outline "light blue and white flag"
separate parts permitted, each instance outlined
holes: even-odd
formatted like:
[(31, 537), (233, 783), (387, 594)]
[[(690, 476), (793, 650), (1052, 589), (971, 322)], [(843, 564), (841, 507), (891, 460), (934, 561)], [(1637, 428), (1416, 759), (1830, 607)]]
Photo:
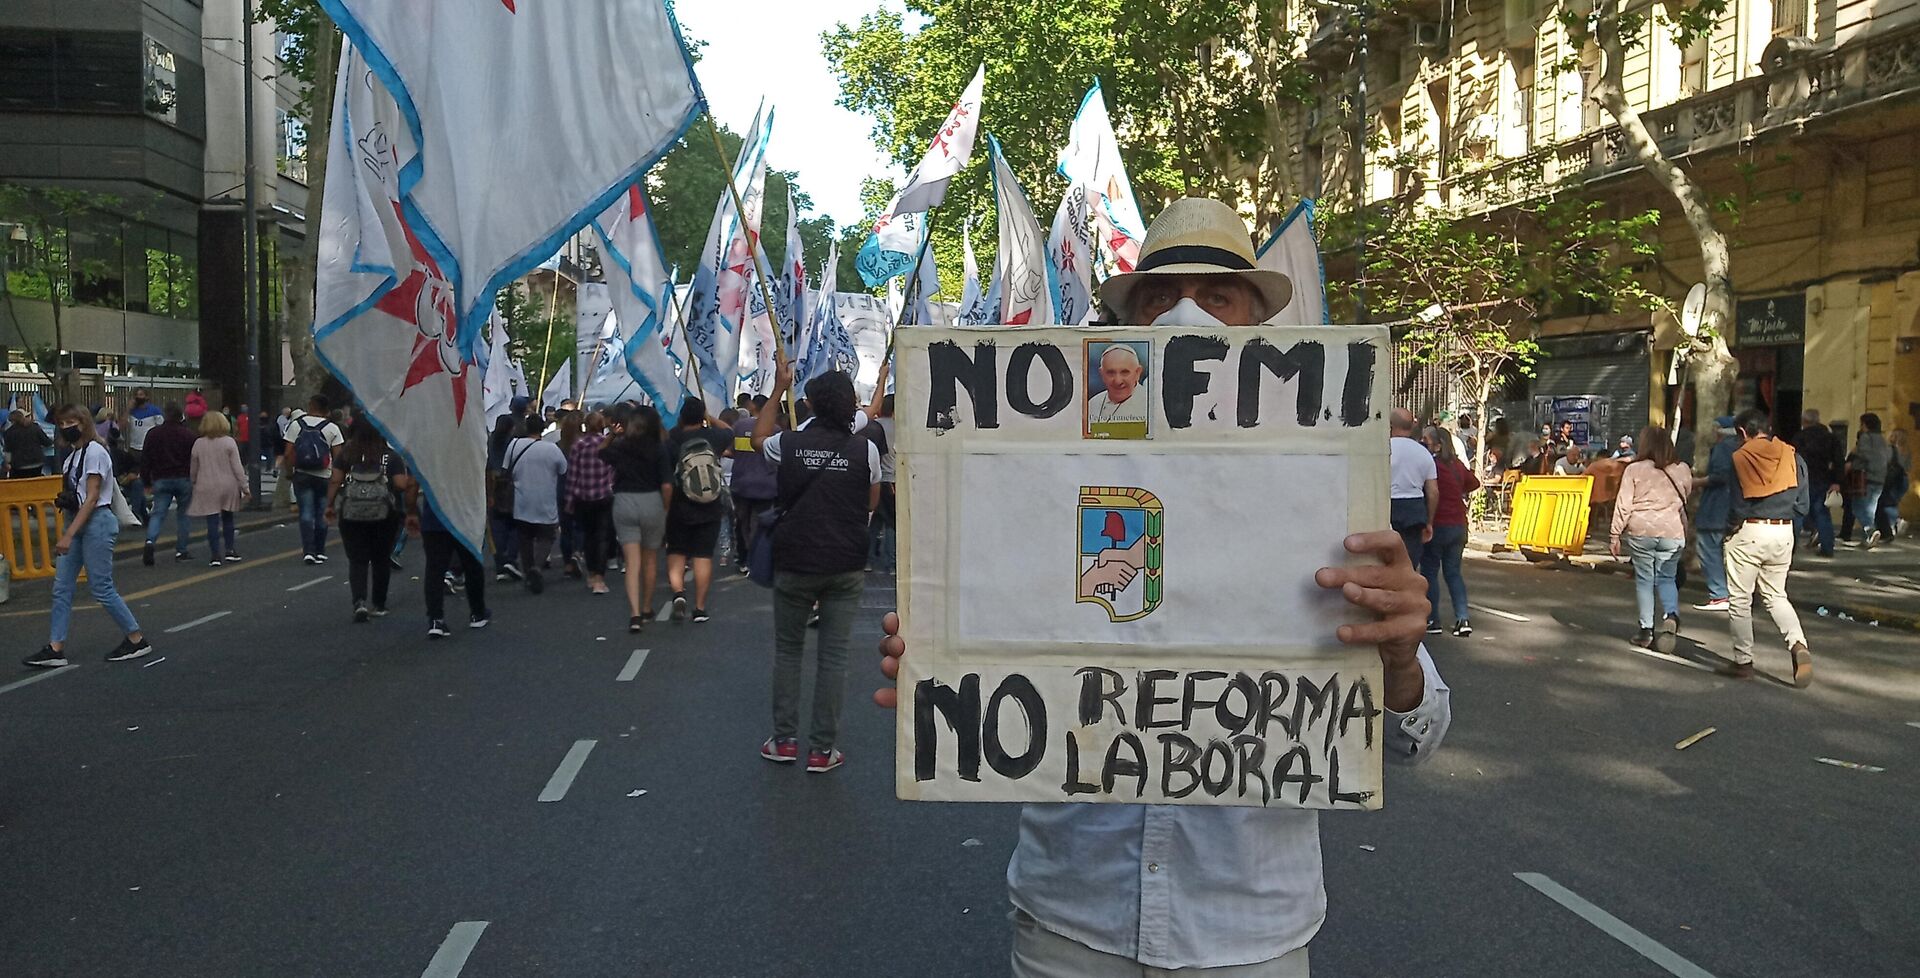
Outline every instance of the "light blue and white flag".
[(943, 202), (949, 183), (969, 162), (977, 133), (983, 97), (984, 68), (982, 64), (932, 141), (925, 155), (909, 176), (906, 183), (877, 219), (875, 228), (856, 259), (856, 267), (869, 288), (903, 274), (914, 266), (914, 255), (923, 241), (925, 212)]
[(1001, 294), (992, 322), (997, 325), (1055, 325), (1055, 316), (1049, 276), (1046, 238), (1041, 231), (1027, 198), (1006, 162), (996, 139), (989, 135), (992, 158), (992, 171), (999, 227), (999, 245), (996, 257), (993, 288)]
[(642, 188), (636, 183), (621, 200), (600, 215), (594, 225), (602, 246), (602, 269), (614, 311), (621, 357), (627, 378), (646, 399), (668, 417), (676, 416), (688, 391), (681, 378), (679, 360), (670, 355), (674, 339), (671, 276), (665, 266), (657, 233)]
[(798, 358), (792, 350), (797, 344), (797, 336), (808, 317), (808, 294), (804, 262), (804, 244), (800, 234), (798, 214), (789, 185), (785, 251), (776, 298), (779, 326), (790, 358)]
[(1100, 84), (1097, 79), (1085, 98), (1070, 128), (1069, 141), (1059, 157), (1058, 170), (1072, 185), (1089, 193), (1103, 278), (1133, 270), (1144, 234), (1144, 226), (1120, 153)]
[(825, 346), (823, 331), (825, 319), (831, 311), (833, 303), (833, 291), (837, 285), (838, 241), (830, 243), (828, 254), (819, 276), (821, 288), (811, 293), (807, 301), (809, 313), (791, 353), (795, 364), (794, 375), (796, 385), (802, 385), (816, 375), (815, 364), (822, 360)]
[(906, 321), (913, 325), (938, 325), (933, 306), (933, 297), (940, 290), (935, 259), (931, 248), (922, 250), (922, 257), (917, 271), (911, 311)]
[(723, 188), (694, 276), (683, 323), (694, 350), (701, 395), (714, 413), (731, 403), (741, 372), (743, 337), (750, 327), (747, 315), (759, 237), (766, 168), (766, 151), (774, 114), (771, 110), (756, 115), (734, 166), (734, 181), (740, 192), (744, 214), (735, 212), (731, 191)]
[(985, 322), (989, 315), (987, 298), (983, 291), (976, 256), (970, 240), (970, 224), (963, 227), (963, 285), (958, 320), (959, 325), (978, 325)]
[(672, 16), (663, 0), (596, 0), (592, 4), (476, 3), (471, 0), (321, 0), (321, 6), (348, 37), (338, 78), (325, 208), (321, 217), (314, 339), (322, 361), (344, 382), (420, 481), (433, 508), (465, 547), (478, 553), (485, 534), (485, 324), (495, 293), (553, 254), (638, 178), (678, 139), (700, 109), (701, 95)]
[(489, 350), (483, 377), (483, 399), (486, 423), (490, 430), (499, 417), (509, 413), (511, 399), (520, 393), (513, 388), (513, 371), (516, 367), (509, 354), (509, 337), (505, 321), (496, 308), (489, 318)]
[(1268, 325), (1325, 325), (1328, 321), (1322, 260), (1314, 227), (1314, 201), (1309, 198), (1299, 202), (1257, 252), (1256, 263), (1258, 267), (1283, 273), (1290, 278), (1293, 288), (1290, 302), (1266, 321)]

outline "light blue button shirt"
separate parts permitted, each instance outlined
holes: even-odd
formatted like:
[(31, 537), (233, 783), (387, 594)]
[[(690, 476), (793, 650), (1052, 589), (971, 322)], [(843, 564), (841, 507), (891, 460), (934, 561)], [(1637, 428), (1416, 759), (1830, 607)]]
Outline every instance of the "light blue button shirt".
[[(1047, 929), (1098, 950), (1164, 969), (1227, 967), (1271, 960), (1308, 944), (1324, 920), (1326, 904), (1316, 811), (1293, 809), (1107, 804), (1030, 804), (1023, 808), (1019, 841), (1007, 871), (1011, 901)], [(1451, 721), (1450, 693), (1423, 645), (1417, 653), (1427, 684), (1421, 705), (1405, 715), (1387, 711), (1384, 743), (1389, 757), (1417, 763), (1439, 746)]]

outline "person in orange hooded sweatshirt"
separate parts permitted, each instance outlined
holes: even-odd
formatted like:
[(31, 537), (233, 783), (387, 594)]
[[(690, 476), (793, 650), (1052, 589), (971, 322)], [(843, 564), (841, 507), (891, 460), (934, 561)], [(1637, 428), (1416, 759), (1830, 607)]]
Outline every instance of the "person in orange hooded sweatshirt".
[(1796, 612), (1785, 593), (1794, 544), (1794, 529), (1810, 509), (1807, 468), (1790, 444), (1774, 437), (1767, 413), (1750, 409), (1735, 419), (1741, 445), (1732, 458), (1739, 486), (1731, 505), (1730, 529), (1724, 548), (1730, 595), (1730, 628), (1732, 636), (1732, 664), (1724, 671), (1739, 679), (1753, 676), (1752, 602), (1756, 587), (1789, 650), (1793, 685), (1804, 689), (1812, 683), (1811, 656)]

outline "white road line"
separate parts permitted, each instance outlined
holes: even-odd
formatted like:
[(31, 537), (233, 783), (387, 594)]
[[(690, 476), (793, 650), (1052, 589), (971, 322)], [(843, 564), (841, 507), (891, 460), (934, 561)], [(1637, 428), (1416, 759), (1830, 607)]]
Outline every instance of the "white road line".
[(1524, 623), (1532, 621), (1529, 617), (1477, 604), (1470, 604), (1470, 608), (1477, 610), (1514, 622)]
[(457, 978), (489, 922), (483, 921), (464, 921), (455, 924), (422, 974), (422, 978)]
[(575, 742), (567, 753), (543, 790), (538, 797), (538, 802), (555, 802), (563, 799), (597, 741), (589, 739), (583, 739)]
[(204, 616), (200, 618), (166, 629), (165, 634), (176, 634), (233, 614), (229, 609)]
[(1515, 877), (1566, 908), (1678, 978), (1714, 978), (1710, 973), (1680, 956), (1670, 949), (1542, 874), (1514, 873)]
[[(1911, 727), (1920, 728), (1920, 721), (1909, 721), (1905, 724)], [(0, 693), (4, 691), (3, 689), (0, 689)]]
[(650, 652), (648, 649), (635, 649), (629, 659), (615, 680), (621, 682), (630, 682), (636, 677)]
[(41, 671), (35, 674), (0, 687), (0, 695), (76, 669), (75, 665), (69, 665), (48, 670)]
[(297, 585), (286, 588), (286, 592), (295, 592), (327, 581), (332, 579), (334, 575), (324, 575)]
[(1703, 671), (1712, 672), (1717, 671), (1714, 667), (1670, 654), (1660, 652), (1656, 650), (1640, 648), (1629, 644), (1628, 649), (1643, 655)]

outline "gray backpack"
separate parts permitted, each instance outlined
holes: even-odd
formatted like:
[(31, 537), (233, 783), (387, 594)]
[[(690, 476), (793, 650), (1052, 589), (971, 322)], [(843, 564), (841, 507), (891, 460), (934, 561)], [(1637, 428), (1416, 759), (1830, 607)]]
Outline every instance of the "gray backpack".
[(358, 468), (348, 470), (340, 494), (339, 517), (342, 521), (363, 522), (378, 522), (390, 519), (394, 511), (391, 483), (387, 473), (390, 457), (383, 454), (376, 469), (367, 472)]

